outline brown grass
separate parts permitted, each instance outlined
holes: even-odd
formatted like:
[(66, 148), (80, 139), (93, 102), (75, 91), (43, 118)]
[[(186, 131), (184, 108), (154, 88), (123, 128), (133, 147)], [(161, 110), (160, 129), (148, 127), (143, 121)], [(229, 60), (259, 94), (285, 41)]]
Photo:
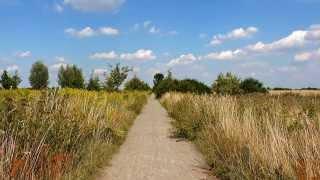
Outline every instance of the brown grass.
[(222, 179), (320, 179), (320, 96), (304, 96), (288, 94), (278, 95), (254, 95), (233, 97), (215, 96), (199, 96), (188, 94), (168, 94), (161, 99), (163, 104), (174, 119), (173, 123), (176, 136), (184, 137), (194, 141), (197, 145), (199, 149), (205, 156), (214, 173)]
[(91, 92), (67, 89), (58, 91), (33, 91), (27, 90), (5, 91), (0, 91), (0, 179), (86, 179), (95, 172), (123, 141), (127, 131), (135, 117), (141, 110), (147, 99), (147, 93), (119, 93)]

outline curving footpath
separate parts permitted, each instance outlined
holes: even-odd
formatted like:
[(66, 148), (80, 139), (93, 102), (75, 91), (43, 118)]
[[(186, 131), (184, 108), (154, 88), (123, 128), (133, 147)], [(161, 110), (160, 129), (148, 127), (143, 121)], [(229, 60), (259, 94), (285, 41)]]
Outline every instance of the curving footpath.
[(111, 162), (110, 166), (103, 170), (97, 180), (207, 180), (216, 179), (213, 177), (209, 177), (206, 169), (208, 168), (203, 158), (191, 143), (170, 138), (170, 119), (165, 110), (154, 97), (150, 97), (146, 106), (136, 120), (129, 133), (126, 140), (120, 149), (119, 153), (115, 155)]

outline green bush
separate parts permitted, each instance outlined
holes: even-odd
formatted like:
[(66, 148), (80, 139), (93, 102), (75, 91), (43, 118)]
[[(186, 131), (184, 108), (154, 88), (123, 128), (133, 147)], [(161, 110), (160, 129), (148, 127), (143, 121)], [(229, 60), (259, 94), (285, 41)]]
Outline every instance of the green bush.
[(159, 82), (155, 88), (154, 86), (154, 92), (157, 98), (159, 98), (166, 93), (171, 91), (189, 93), (202, 94), (206, 94), (211, 93), (211, 89), (209, 87), (202, 83), (198, 81), (193, 79), (189, 79), (179, 80), (172, 78), (172, 76), (170, 72), (167, 77)]
[(243, 80), (240, 85), (240, 87), (243, 93), (247, 94), (249, 93), (253, 93), (257, 92), (262, 93), (266, 93), (267, 91), (262, 82), (259, 81), (253, 78), (246, 78), (248, 79)]
[(150, 90), (150, 88), (148, 84), (141, 80), (136, 76), (135, 75), (132, 79), (125, 83), (125, 88), (123, 89), (131, 91), (132, 90), (145, 91)]
[(49, 74), (47, 66), (42, 63), (41, 61), (36, 61), (32, 66), (30, 73), (29, 80), (31, 85), (33, 89), (38, 89), (47, 88), (47, 87), (49, 83)]
[(217, 80), (213, 83), (212, 88), (217, 94), (226, 95), (232, 95), (239, 94), (241, 91), (240, 86), (241, 80), (237, 76), (232, 74), (233, 73), (227, 72), (229, 73), (223, 74), (224, 73), (219, 74)]

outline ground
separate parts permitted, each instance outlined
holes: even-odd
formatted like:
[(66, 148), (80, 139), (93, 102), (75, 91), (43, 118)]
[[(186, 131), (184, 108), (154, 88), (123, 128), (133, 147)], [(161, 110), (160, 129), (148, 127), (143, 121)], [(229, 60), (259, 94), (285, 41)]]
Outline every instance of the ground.
[(208, 175), (207, 166), (202, 156), (190, 142), (180, 141), (171, 137), (170, 129), (171, 127), (169, 118), (165, 110), (155, 98), (151, 96), (146, 106), (139, 117), (136, 120), (118, 154), (116, 154), (111, 162), (110, 166), (104, 169), (99, 176), (97, 180), (202, 180), (215, 179)]

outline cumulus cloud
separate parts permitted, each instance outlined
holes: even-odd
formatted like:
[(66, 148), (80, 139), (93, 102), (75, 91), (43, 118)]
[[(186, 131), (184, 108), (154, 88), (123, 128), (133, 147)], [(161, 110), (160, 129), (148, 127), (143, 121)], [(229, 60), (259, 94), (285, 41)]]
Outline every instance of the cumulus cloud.
[(231, 50), (230, 50), (218, 52), (209, 53), (209, 54), (201, 58), (201, 59), (216, 60), (231, 60), (236, 59), (245, 55), (246, 55), (246, 52), (240, 49), (238, 49), (233, 51)]
[(312, 60), (320, 60), (320, 47), (319, 49), (315, 51), (305, 52), (299, 53), (295, 55), (295, 60), (299, 62), (307, 61)]
[(86, 12), (108, 12), (113, 11), (120, 7), (125, 1), (126, 0), (64, 0), (64, 4), (67, 5), (71, 6), (74, 9)]
[(156, 34), (160, 33), (160, 29), (155, 26), (152, 26), (149, 30), (150, 33), (152, 34)]
[(119, 30), (111, 27), (103, 27), (101, 28), (100, 29), (100, 33), (104, 35), (106, 35), (115, 36), (120, 34)]
[(90, 56), (91, 59), (95, 59), (110, 60), (120, 59), (121, 60), (152, 60), (156, 59), (156, 57), (153, 52), (152, 50), (144, 49), (140, 49), (135, 52), (131, 53), (124, 53), (118, 54), (114, 51), (106, 52), (95, 53), (91, 55)]
[(150, 34), (157, 35), (168, 36), (172, 36), (180, 34), (175, 30), (169, 30), (171, 31), (165, 30), (163, 30), (156, 25), (156, 24), (149, 20), (148, 20), (139, 24), (139, 23), (134, 24), (132, 28), (133, 32), (134, 31), (142, 30), (149, 33)]
[(120, 55), (120, 59), (127, 60), (152, 60), (156, 59), (156, 56), (154, 55), (152, 50), (142, 49), (137, 50), (136, 52), (132, 53), (124, 53)]
[(198, 60), (198, 58), (192, 54), (191, 53), (189, 54), (184, 54), (177, 58), (171, 60), (167, 65), (170, 66), (181, 65), (185, 65), (190, 64)]
[(107, 52), (95, 53), (90, 56), (91, 59), (98, 59), (111, 60), (119, 58), (119, 56), (113, 51), (109, 52)]
[(65, 33), (66, 33), (74, 37), (81, 38), (85, 38), (102, 35), (109, 36), (115, 36), (120, 34), (120, 31), (117, 29), (110, 27), (102, 27), (97, 30), (94, 29), (88, 26), (84, 28), (79, 30), (73, 28), (69, 28), (65, 29)]
[(310, 43), (319, 42), (320, 40), (320, 27), (313, 25), (307, 30), (300, 30), (294, 31), (289, 35), (276, 41), (269, 43), (267, 43), (259, 42), (253, 45), (248, 45), (247, 49), (254, 52), (269, 52), (278, 51), (295, 48), (299, 48), (303, 47), (307, 44)]
[(254, 27), (249, 27), (247, 28), (241, 28), (235, 29), (230, 32), (226, 34), (222, 34), (214, 35), (210, 43), (212, 45), (219, 45), (225, 42), (225, 41), (232, 40), (240, 39), (250, 37), (256, 33), (258, 32), (258, 28)]
[(15, 54), (16, 57), (23, 58), (31, 57), (32, 56), (32, 52), (30, 51), (25, 51), (23, 52), (19, 52)]

